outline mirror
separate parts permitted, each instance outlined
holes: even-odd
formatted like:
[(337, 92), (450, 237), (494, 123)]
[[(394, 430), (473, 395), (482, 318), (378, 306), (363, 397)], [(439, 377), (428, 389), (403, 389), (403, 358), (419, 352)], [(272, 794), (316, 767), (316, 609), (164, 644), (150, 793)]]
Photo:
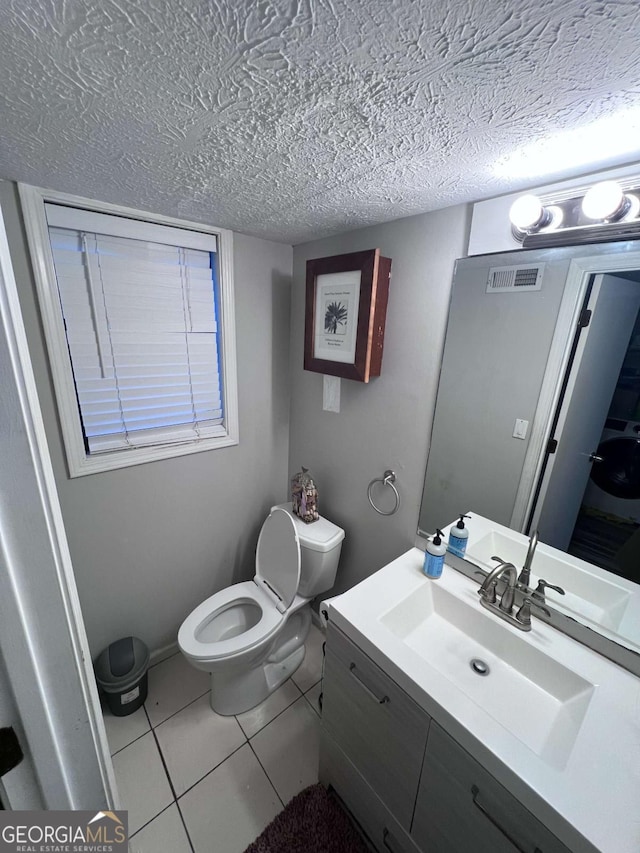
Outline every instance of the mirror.
[[(640, 320), (640, 246), (631, 242), (502, 253), (461, 259), (456, 263), (447, 331), (417, 534), (424, 538), (469, 510), (523, 534), (538, 528), (540, 541), (599, 567), (599, 572), (630, 584), (640, 584)], [(616, 645), (627, 650), (637, 647), (637, 641), (618, 636)], [(590, 636), (599, 628), (588, 618), (582, 620)], [(630, 650), (635, 666), (640, 657)], [(607, 640), (606, 625), (599, 633)]]

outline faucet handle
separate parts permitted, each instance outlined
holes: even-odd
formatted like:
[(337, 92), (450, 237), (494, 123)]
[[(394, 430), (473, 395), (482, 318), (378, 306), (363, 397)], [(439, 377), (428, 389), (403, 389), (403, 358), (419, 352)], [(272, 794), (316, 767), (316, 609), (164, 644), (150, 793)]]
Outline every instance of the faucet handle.
[(483, 577), (483, 581), (477, 591), (483, 600), (488, 603), (493, 604), (496, 602), (496, 585), (497, 581), (495, 579), (487, 583), (489, 577), (489, 573), (477, 568), (473, 573)]
[(533, 600), (544, 602), (545, 600), (545, 594), (544, 590), (547, 588), (551, 589), (562, 595), (565, 595), (565, 591), (559, 586), (548, 583), (546, 580), (540, 579), (536, 588), (531, 597)]
[(483, 589), (482, 586), (478, 591), (478, 593), (484, 601), (490, 604), (495, 604), (497, 599), (496, 590), (496, 580), (494, 580), (489, 583), (489, 585)]
[(525, 597), (522, 602), (522, 604), (516, 614), (516, 620), (525, 626), (531, 626), (531, 606), (535, 607), (544, 612), (546, 616), (551, 617), (550, 611), (545, 607), (539, 604), (530, 597)]
[(496, 561), (501, 564), (508, 562), (499, 556), (493, 556), (492, 555), (491, 560)]

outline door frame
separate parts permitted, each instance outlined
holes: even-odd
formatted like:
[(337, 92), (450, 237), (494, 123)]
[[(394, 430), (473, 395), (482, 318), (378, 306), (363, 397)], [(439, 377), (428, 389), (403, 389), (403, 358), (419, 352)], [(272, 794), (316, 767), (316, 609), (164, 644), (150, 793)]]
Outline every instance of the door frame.
[[(23, 735), (22, 747), (36, 777), (24, 788), (19, 808), (73, 809), (119, 808), (115, 779), (59, 501), (24, 328), (3, 217), (0, 210), (0, 424), (0, 475), (0, 654), (12, 695), (18, 733)], [(14, 808), (7, 787), (3, 785), (9, 808)]]
[[(539, 505), (545, 498), (546, 482), (536, 497), (536, 489), (542, 470), (556, 410), (561, 403), (568, 404), (569, 394), (562, 399), (565, 376), (571, 364), (574, 339), (591, 276), (595, 274), (621, 273), (640, 269), (640, 250), (625, 251), (615, 250), (571, 260), (536, 410), (533, 420), (530, 439), (516, 496), (510, 524), (511, 528), (527, 534), (527, 520), (531, 517), (535, 500)], [(555, 437), (559, 440), (563, 438), (560, 434)]]

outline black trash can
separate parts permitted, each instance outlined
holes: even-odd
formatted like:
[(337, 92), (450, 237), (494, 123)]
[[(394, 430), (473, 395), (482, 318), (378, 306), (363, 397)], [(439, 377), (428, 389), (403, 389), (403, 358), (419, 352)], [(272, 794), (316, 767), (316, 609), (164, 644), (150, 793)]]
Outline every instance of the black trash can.
[(109, 708), (115, 716), (124, 716), (132, 713), (142, 706), (147, 697), (148, 683), (149, 650), (141, 640), (135, 637), (126, 637), (112, 643), (95, 659), (94, 667), (97, 683), (104, 693)]

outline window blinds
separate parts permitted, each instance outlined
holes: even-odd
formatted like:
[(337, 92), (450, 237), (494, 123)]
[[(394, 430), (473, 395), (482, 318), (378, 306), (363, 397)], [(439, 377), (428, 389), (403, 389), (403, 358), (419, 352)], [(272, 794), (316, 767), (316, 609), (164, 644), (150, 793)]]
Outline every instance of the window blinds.
[[(54, 265), (86, 445), (90, 454), (157, 444), (178, 443), (224, 434), (222, 384), (219, 356), (216, 252), (189, 247), (193, 234), (185, 232), (187, 247), (56, 225), (64, 208), (46, 205)], [(121, 231), (123, 219), (100, 214), (98, 222), (115, 219)], [(136, 224), (124, 220), (126, 229), (135, 233)], [(76, 217), (84, 211), (65, 209)], [(166, 228), (163, 233), (173, 233), (177, 229)], [(210, 245), (215, 237), (206, 237)]]

